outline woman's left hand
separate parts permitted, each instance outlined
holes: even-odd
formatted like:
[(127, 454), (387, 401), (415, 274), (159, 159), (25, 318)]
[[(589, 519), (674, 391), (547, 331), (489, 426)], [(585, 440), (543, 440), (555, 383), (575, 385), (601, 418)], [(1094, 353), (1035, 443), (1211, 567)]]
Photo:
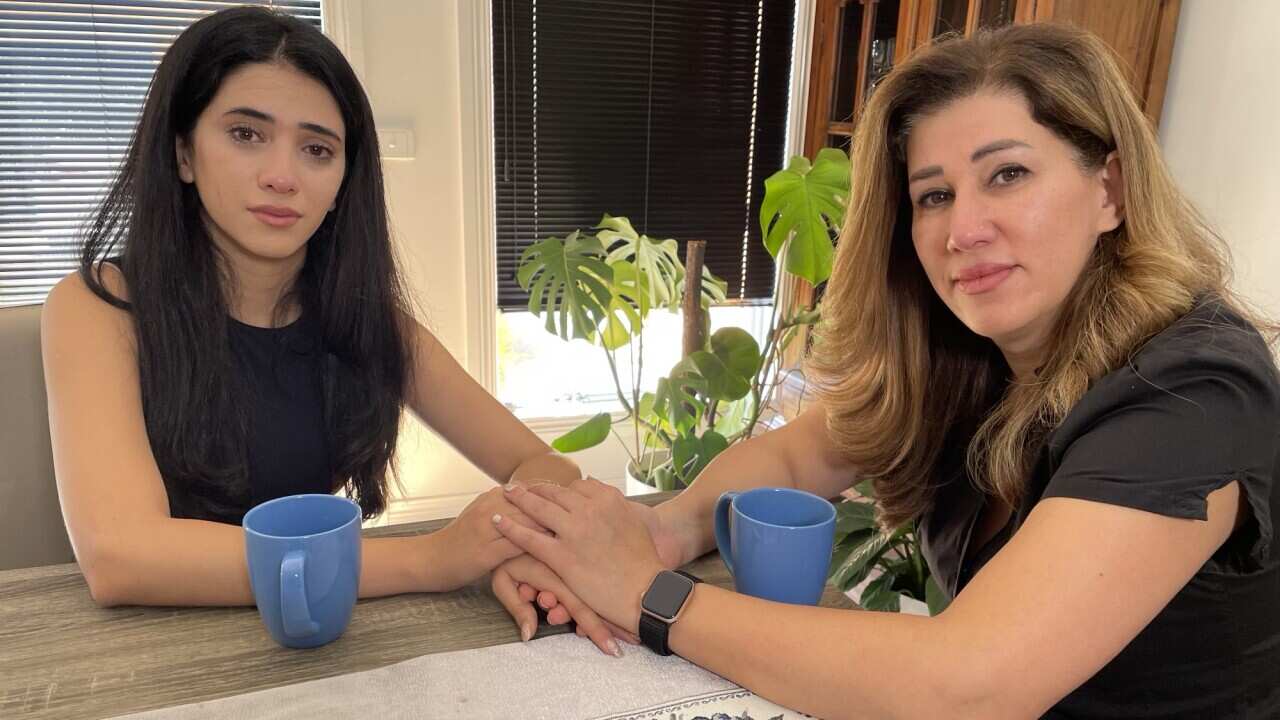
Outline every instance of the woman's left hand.
[(593, 479), (574, 480), (568, 487), (540, 484), (527, 489), (519, 485), (508, 485), (507, 497), (511, 503), (544, 528), (551, 530), (554, 536), (542, 534), (523, 526), (510, 517), (495, 514), (493, 519), (499, 531), (515, 545), (551, 568), (579, 598), (606, 620), (631, 633), (638, 632), (641, 597), (657, 573), (664, 569), (645, 523), (631, 511), (620, 490)]

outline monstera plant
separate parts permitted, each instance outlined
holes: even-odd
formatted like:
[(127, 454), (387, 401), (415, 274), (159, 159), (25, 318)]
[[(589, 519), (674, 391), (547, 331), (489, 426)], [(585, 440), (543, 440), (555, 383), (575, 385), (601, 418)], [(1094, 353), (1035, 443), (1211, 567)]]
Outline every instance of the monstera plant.
[[(546, 330), (566, 340), (580, 339), (600, 347), (613, 376), (623, 417), (601, 412), (552, 442), (559, 452), (575, 452), (603, 443), (618, 425), (629, 426), (631, 462), (646, 482), (663, 491), (689, 485), (714, 457), (735, 442), (751, 436), (779, 381), (782, 355), (799, 331), (820, 318), (816, 306), (792, 309), (775, 304), (763, 348), (749, 332), (731, 326), (706, 336), (707, 308), (725, 300), (726, 283), (703, 270), (698, 286), (701, 294), (696, 301), (685, 302), (685, 271), (675, 239), (656, 239), (637, 233), (626, 218), (606, 215), (592, 231), (575, 230), (563, 238), (549, 237), (529, 247), (521, 257), (516, 279), (530, 295), (529, 310), (543, 319)], [(840, 149), (821, 149), (812, 163), (800, 155), (767, 180), (759, 218), (764, 244), (783, 270), (818, 286), (830, 276), (834, 240), (844, 216), (849, 187), (850, 160)], [(640, 368), (634, 366), (630, 378), (620, 377), (616, 353), (634, 342), (642, 359), (645, 321), (655, 311), (674, 311), (682, 307), (702, 324), (705, 343), (688, 351), (653, 388), (641, 388)]]

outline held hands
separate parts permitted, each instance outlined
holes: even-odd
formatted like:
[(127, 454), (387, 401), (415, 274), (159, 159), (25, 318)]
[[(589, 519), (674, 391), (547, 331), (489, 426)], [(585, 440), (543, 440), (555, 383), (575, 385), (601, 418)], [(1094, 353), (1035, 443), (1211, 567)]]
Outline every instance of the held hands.
[(546, 530), (509, 502), (503, 488), (494, 488), (480, 495), (465, 508), (459, 516), (438, 532), (423, 537), (425, 542), (434, 544), (431, 563), (434, 567), (427, 577), (425, 591), (442, 591), (451, 590), (470, 584), (496, 568), (504, 562), (522, 554), (523, 550), (506, 539), (493, 525), (491, 519), (494, 514), (502, 514), (532, 534), (546, 534)]
[[(562, 624), (572, 618), (577, 624), (577, 635), (589, 638), (602, 652), (616, 657), (622, 654), (616, 639), (638, 645), (638, 638), (601, 618), (566, 588), (562, 580), (547, 566), (526, 554), (506, 562), (494, 571), (492, 578), (492, 590), (518, 624), (522, 640), (528, 641), (536, 631), (537, 617), (531, 604), (535, 599), (534, 586), (545, 588), (544, 595), (554, 592), (559, 602), (548, 611), (548, 621), (554, 624)], [(546, 608), (547, 603), (539, 601)]]
[[(497, 512), (492, 516), (494, 525), (511, 543), (545, 565), (603, 619), (633, 635), (638, 630), (640, 597), (656, 574), (666, 566), (656, 547), (644, 515), (636, 511), (617, 489), (592, 479), (573, 481), (567, 488), (543, 483), (528, 489), (518, 485), (508, 485), (507, 498), (512, 506), (554, 535), (531, 529), (517, 517)], [(675, 542), (663, 542), (669, 561), (679, 563), (679, 545)], [(534, 579), (524, 582), (559, 595), (564, 589), (542, 586)]]
[[(638, 502), (628, 501), (628, 506), (632, 513), (644, 523), (649, 532), (662, 564), (668, 569), (677, 569), (693, 558), (686, 556), (697, 552), (688, 549), (689, 540), (682, 536), (669, 518), (665, 518), (656, 508)], [(544, 588), (539, 589), (527, 584), (520, 584), (519, 591), (522, 597), (526, 597), (528, 602), (536, 601), (548, 612), (548, 622), (552, 624), (562, 624), (569, 621), (569, 614), (562, 608), (558, 608), (558, 600), (554, 592)]]

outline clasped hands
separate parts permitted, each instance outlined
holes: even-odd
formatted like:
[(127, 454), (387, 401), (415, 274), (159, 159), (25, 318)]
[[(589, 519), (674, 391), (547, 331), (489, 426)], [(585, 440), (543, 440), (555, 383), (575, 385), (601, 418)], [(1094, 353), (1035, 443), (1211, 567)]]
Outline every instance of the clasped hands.
[(617, 657), (621, 652), (618, 640), (637, 645), (641, 595), (661, 569), (678, 567), (685, 559), (679, 536), (655, 508), (628, 501), (618, 489), (587, 477), (562, 486), (549, 483), (526, 486), (512, 482), (503, 489), (505, 511), (497, 507), (489, 520), (503, 539), (520, 552), (497, 566), (492, 573), (492, 591), (518, 624), (523, 641), (531, 638), (538, 624), (534, 601), (547, 611), (548, 622), (556, 625), (575, 620), (578, 634), (587, 637), (603, 652)]

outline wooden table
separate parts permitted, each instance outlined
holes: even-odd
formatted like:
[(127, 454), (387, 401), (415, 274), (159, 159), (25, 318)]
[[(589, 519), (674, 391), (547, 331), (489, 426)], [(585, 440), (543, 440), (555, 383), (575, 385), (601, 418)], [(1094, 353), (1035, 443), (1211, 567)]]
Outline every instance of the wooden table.
[[(449, 593), (405, 595), (359, 601), (347, 632), (334, 643), (312, 650), (287, 650), (276, 645), (266, 633), (255, 608), (170, 608), (128, 607), (104, 609), (95, 606), (76, 564), (0, 572), (0, 719), (101, 718), (200, 701), (375, 668), (429, 654), (520, 642), (514, 623), (484, 582)], [(732, 579), (714, 551), (686, 567), (709, 583), (732, 588)], [(441, 520), (366, 530), (366, 537), (430, 533), (448, 523)], [(846, 597), (829, 586), (822, 605), (853, 608)], [(635, 498), (652, 505), (671, 496), (669, 492)], [(536, 638), (568, 631), (566, 627), (543, 626)]]

